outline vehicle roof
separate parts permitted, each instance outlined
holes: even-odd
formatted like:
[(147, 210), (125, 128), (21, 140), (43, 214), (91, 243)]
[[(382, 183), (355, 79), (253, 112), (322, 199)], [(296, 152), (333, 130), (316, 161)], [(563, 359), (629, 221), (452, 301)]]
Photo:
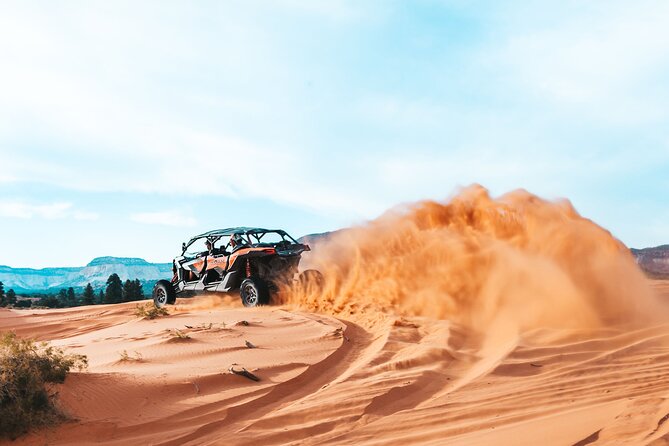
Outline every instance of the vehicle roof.
[(205, 237), (214, 236), (223, 236), (235, 234), (244, 234), (264, 232), (272, 232), (285, 233), (285, 231), (280, 229), (269, 229), (253, 227), (235, 227), (231, 228), (221, 229), (209, 231), (195, 236), (190, 239), (193, 240)]

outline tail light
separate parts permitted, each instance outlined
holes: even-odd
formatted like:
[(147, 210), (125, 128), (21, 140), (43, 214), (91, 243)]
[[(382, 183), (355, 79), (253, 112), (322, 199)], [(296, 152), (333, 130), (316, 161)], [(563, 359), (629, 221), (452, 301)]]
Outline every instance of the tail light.
[(251, 267), (250, 262), (247, 258), (246, 263), (246, 276), (248, 279), (251, 275)]

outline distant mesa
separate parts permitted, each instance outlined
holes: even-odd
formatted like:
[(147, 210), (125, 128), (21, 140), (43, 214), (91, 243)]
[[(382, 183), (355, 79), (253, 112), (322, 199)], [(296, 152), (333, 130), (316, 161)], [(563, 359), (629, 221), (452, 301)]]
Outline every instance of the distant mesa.
[(13, 268), (6, 266), (0, 266), (0, 280), (4, 285), (5, 290), (11, 288), (20, 293), (35, 292), (50, 292), (69, 287), (77, 289), (84, 288), (89, 282), (95, 289), (104, 287), (109, 276), (114, 273), (118, 274), (122, 281), (138, 279), (144, 283), (152, 283), (161, 279), (168, 279), (172, 276), (171, 263), (150, 263), (140, 258), (129, 258), (105, 256), (96, 258), (83, 267), (63, 267), (36, 269), (28, 268)]
[(140, 258), (129, 258), (119, 257), (105, 256), (95, 258), (86, 265), (89, 266), (94, 266), (115, 264), (130, 265), (152, 265), (145, 260)]
[(662, 245), (656, 247), (640, 249), (631, 249), (632, 254), (634, 255), (638, 264), (645, 273), (652, 278), (665, 279), (669, 279), (669, 245)]

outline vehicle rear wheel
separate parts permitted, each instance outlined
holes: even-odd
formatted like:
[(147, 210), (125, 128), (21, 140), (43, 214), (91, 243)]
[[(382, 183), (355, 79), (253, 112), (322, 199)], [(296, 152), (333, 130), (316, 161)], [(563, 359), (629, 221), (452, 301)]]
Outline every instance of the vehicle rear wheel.
[(245, 307), (252, 307), (268, 304), (270, 295), (267, 283), (262, 279), (258, 277), (252, 277), (244, 280), (240, 286), (240, 295), (242, 302)]
[(174, 289), (172, 285), (169, 281), (165, 280), (159, 280), (154, 286), (152, 294), (154, 305), (159, 308), (163, 307), (168, 304), (174, 304), (176, 300), (176, 294)]

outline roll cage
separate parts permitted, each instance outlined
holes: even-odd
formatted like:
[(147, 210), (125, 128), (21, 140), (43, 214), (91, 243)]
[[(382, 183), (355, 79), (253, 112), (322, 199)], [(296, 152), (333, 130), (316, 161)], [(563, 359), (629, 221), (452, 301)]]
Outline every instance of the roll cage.
[[(189, 241), (182, 244), (182, 255), (185, 255), (188, 248), (197, 241), (205, 238), (214, 244), (226, 237), (239, 236), (248, 246), (257, 247), (269, 247), (284, 244), (296, 245), (300, 243), (282, 229), (271, 229), (244, 227), (237, 227), (210, 231), (193, 237)], [(271, 234), (281, 237), (280, 241), (269, 242), (265, 237)], [(219, 248), (227, 249), (230, 244), (229, 239), (224, 246)], [(263, 242), (264, 237), (267, 242)]]

